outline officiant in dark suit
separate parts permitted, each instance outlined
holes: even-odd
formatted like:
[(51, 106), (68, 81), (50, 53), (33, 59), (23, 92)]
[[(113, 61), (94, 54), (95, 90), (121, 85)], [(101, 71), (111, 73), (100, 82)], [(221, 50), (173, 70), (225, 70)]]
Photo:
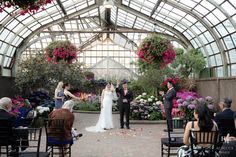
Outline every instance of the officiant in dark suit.
[(118, 101), (119, 108), (120, 112), (120, 128), (123, 129), (124, 127), (124, 114), (126, 118), (126, 122), (125, 124), (127, 129), (130, 129), (129, 124), (130, 108), (130, 103), (133, 99), (133, 95), (132, 91), (129, 90), (128, 87), (127, 81), (123, 81), (122, 86), (120, 85), (120, 81), (117, 81), (116, 92), (117, 93), (119, 98)]
[[(168, 81), (167, 86), (168, 90), (165, 94), (164, 91), (160, 91), (159, 94), (162, 95), (164, 103), (164, 107), (167, 121), (167, 124), (171, 132), (172, 130), (173, 132), (173, 128), (172, 115), (171, 116), (173, 106), (173, 102), (172, 102), (173, 100), (176, 96), (176, 91), (173, 86), (173, 83), (170, 81)], [(165, 129), (164, 131), (169, 131)]]

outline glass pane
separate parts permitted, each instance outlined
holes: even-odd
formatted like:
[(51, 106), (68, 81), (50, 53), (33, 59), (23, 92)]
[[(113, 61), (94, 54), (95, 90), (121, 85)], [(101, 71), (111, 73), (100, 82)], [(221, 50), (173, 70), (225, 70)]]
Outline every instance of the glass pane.
[(220, 54), (216, 54), (218, 55), (215, 55), (217, 65), (222, 65), (222, 60)]
[(217, 77), (223, 77), (223, 67), (218, 67), (217, 70)]
[(224, 36), (228, 34), (227, 30), (225, 28), (222, 24), (220, 24), (216, 26), (216, 28), (222, 37), (223, 36)]
[(230, 36), (225, 36), (227, 37), (223, 38), (225, 44), (228, 50), (229, 49), (234, 48), (235, 47), (232, 41)]
[(229, 2), (225, 1), (221, 6), (226, 10), (229, 15), (234, 15), (236, 12), (236, 10)]
[(231, 72), (232, 76), (236, 76), (236, 64), (232, 64), (231, 67)]
[(230, 58), (230, 62), (232, 63), (236, 63), (236, 50), (234, 48), (232, 51), (231, 49), (228, 53)]

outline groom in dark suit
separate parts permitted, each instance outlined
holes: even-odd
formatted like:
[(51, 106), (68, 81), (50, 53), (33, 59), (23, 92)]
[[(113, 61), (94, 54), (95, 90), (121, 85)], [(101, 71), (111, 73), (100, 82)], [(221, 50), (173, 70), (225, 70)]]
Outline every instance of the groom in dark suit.
[[(162, 95), (164, 103), (165, 115), (166, 113), (167, 124), (170, 131), (173, 131), (173, 126), (172, 117), (171, 113), (172, 113), (173, 104), (172, 102), (173, 100), (176, 96), (176, 91), (173, 86), (173, 83), (170, 81), (168, 81), (167, 86), (168, 90), (165, 95), (164, 91), (160, 91), (159, 94)], [(165, 130), (163, 131), (167, 131), (169, 130)]]
[(132, 90), (131, 92), (128, 88), (128, 86), (127, 82), (123, 82), (123, 84), (121, 88), (120, 83), (118, 80), (117, 83), (116, 91), (119, 97), (118, 101), (120, 113), (120, 126), (122, 130), (124, 127), (124, 114), (126, 118), (126, 128), (129, 129), (130, 129), (129, 124), (130, 106), (130, 103), (133, 99), (133, 95)]

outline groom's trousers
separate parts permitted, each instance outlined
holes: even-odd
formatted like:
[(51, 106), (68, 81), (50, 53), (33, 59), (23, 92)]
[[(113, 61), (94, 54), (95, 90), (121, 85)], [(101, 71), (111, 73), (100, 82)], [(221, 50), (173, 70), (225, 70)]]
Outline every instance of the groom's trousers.
[(124, 103), (119, 106), (120, 108), (120, 126), (123, 127), (124, 127), (124, 114), (126, 118), (126, 127), (129, 127), (129, 122), (130, 108), (130, 104), (126, 104)]

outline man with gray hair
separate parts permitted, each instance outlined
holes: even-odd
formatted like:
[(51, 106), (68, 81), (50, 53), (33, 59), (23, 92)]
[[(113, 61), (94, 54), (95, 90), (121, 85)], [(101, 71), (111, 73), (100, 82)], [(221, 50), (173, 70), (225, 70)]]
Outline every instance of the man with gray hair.
[(232, 101), (230, 98), (224, 98), (220, 101), (219, 105), (221, 112), (216, 114), (215, 119), (216, 122), (218, 126), (220, 135), (225, 136), (228, 134), (230, 134), (230, 136), (236, 136), (236, 134), (234, 124), (234, 118), (233, 116), (234, 112), (230, 109)]
[(0, 141), (3, 145), (4, 142), (6, 142), (11, 145), (12, 145), (12, 150), (16, 149), (15, 148), (16, 142), (15, 136), (14, 136), (12, 128), (15, 126), (15, 120), (16, 120), (15, 116), (9, 113), (11, 111), (12, 107), (12, 103), (11, 99), (7, 97), (4, 97), (0, 99), (0, 127), (4, 127), (6, 129), (7, 127), (8, 134), (9, 132), (8, 137), (11, 137), (6, 140), (8, 141)]
[[(7, 120), (9, 124), (12, 128), (15, 124), (15, 119), (14, 115), (10, 114), (9, 112), (11, 111), (12, 107), (12, 103), (11, 99), (7, 97), (4, 97), (0, 99), (0, 119)], [(2, 125), (1, 123), (0, 125)]]

